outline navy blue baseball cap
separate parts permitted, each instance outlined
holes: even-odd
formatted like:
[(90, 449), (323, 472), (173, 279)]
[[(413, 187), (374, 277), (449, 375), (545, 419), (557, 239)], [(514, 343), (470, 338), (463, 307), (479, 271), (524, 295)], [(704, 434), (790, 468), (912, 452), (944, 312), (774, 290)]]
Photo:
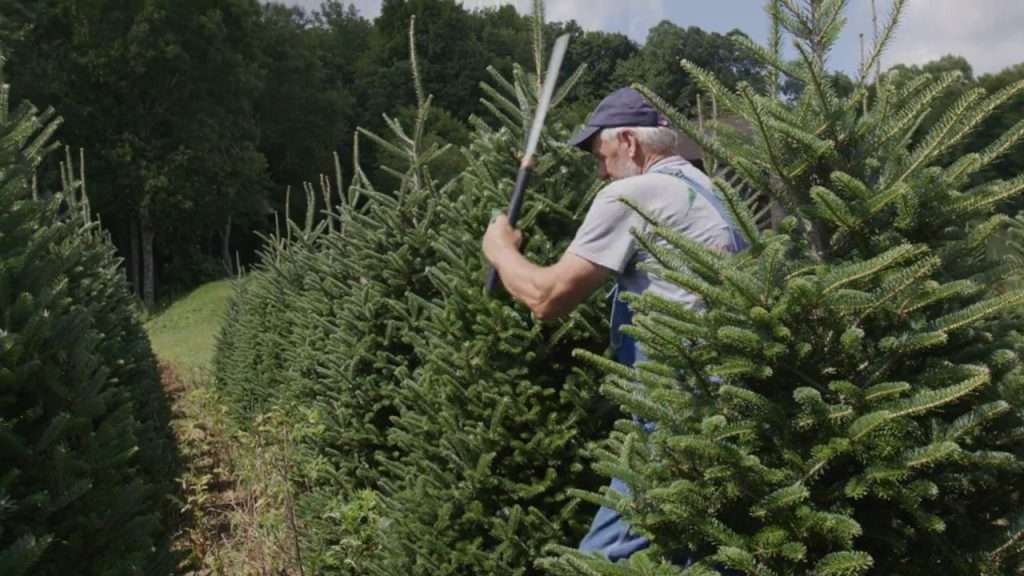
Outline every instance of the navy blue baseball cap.
[(629, 86), (617, 90), (603, 99), (589, 116), (583, 128), (569, 140), (569, 144), (589, 151), (589, 142), (591, 138), (604, 128), (624, 127), (656, 127), (669, 125), (668, 120), (655, 109), (639, 92)]

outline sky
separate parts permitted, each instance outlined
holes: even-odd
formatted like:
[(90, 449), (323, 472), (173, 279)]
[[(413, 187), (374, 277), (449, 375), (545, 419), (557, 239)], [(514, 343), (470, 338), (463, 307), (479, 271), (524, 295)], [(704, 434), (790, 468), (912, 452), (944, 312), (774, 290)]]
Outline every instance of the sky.
[[(977, 75), (999, 71), (1008, 66), (1024, 61), (1024, 0), (910, 0), (895, 38), (883, 59), (884, 67), (898, 63), (921, 64), (951, 53), (966, 57)], [(546, 0), (547, 21), (576, 20), (584, 29), (623, 32), (641, 44), (651, 27), (665, 18), (681, 27), (697, 26), (706, 30), (724, 33), (737, 28), (763, 43), (767, 37), (769, 22), (760, 0)], [(854, 74), (860, 58), (860, 32), (869, 44), (873, 35), (871, 0), (850, 0), (845, 32), (833, 54), (830, 67)], [(521, 13), (530, 12), (532, 0), (460, 0), (468, 9), (513, 3)], [(362, 15), (373, 18), (379, 15), (381, 0), (342, 0), (347, 4), (354, 4)], [(879, 22), (887, 20), (892, 0), (876, 0)], [(313, 10), (320, 5), (321, 0), (278, 0)]]

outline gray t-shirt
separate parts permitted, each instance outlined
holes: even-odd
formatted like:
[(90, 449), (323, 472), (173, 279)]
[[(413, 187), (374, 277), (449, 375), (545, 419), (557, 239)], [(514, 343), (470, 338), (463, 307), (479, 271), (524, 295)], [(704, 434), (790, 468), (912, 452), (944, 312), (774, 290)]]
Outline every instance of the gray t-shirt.
[(655, 163), (645, 174), (613, 181), (597, 194), (584, 220), (568, 250), (578, 256), (617, 273), (620, 286), (626, 291), (640, 293), (649, 290), (655, 294), (699, 308), (701, 304), (699, 297), (655, 276), (638, 269), (636, 265), (650, 257), (637, 243), (631, 231), (635, 229), (639, 234), (646, 234), (650, 226), (644, 218), (621, 200), (628, 199), (656, 221), (711, 248), (732, 253), (741, 249), (740, 241), (725, 209), (714, 194), (711, 181), (705, 174), (681, 157), (673, 156)]

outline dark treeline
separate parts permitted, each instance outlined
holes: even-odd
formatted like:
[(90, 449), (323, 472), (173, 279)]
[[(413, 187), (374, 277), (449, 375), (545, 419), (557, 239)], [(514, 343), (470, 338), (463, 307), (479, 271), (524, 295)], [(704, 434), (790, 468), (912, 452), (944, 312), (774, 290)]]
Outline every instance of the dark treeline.
[[(0, 48), (7, 58), (14, 102), (27, 98), (41, 107), (54, 106), (64, 118), (61, 142), (86, 151), (89, 194), (125, 261), (129, 280), (147, 305), (233, 271), (236, 260), (250, 262), (259, 246), (259, 232), (274, 228), (274, 212), (283, 212), (289, 187), (293, 211), (303, 210), (302, 183), (333, 171), (333, 153), (341, 156), (344, 173), (350, 175), (355, 127), (383, 132), (383, 114), (407, 119), (413, 113), (415, 100), (408, 57), (408, 20), (417, 17), (416, 39), (425, 91), (435, 96), (430, 137), (460, 144), (467, 140), (469, 116), (481, 111), (479, 83), (487, 78), (489, 65), (508, 75), (514, 63), (530, 62), (532, 35), (528, 19), (509, 6), (469, 12), (454, 0), (384, 0), (380, 16), (371, 21), (338, 0), (328, 0), (312, 13), (282, 4), (243, 0), (0, 0)], [(724, 35), (663, 21), (652, 28), (642, 46), (622, 34), (584, 31), (573, 21), (548, 24), (547, 34), (573, 33), (566, 70), (585, 63), (589, 68), (568, 102), (570, 117), (581, 121), (594, 102), (616, 86), (641, 81), (683, 109), (692, 109), (696, 87), (677, 64), (685, 56), (730, 83), (745, 81), (762, 86), (767, 72)], [(1021, 66), (975, 80), (965, 60), (949, 57), (933, 66), (966, 68), (963, 82), (998, 86), (1024, 74)], [(362, 149), (360, 164), (373, 176), (377, 162), (372, 149)], [(1024, 106), (1011, 106), (992, 122), (1007, 125)], [(461, 159), (452, 156), (439, 170), (452, 174), (462, 170)]]

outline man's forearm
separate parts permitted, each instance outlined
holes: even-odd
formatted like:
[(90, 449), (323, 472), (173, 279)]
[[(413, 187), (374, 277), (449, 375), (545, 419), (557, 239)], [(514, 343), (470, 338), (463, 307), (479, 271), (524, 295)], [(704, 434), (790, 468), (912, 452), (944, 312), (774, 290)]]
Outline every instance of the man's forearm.
[(519, 251), (521, 234), (509, 226), (505, 217), (499, 214), (492, 222), (485, 233), (482, 246), (485, 256), (495, 268), (505, 289), (512, 297), (528, 306), (537, 318), (548, 320), (568, 314), (607, 279), (610, 271), (568, 252), (564, 253), (558, 262), (550, 266), (539, 266), (526, 259)]
[(505, 248), (495, 254), (493, 264), (498, 272), (501, 281), (507, 292), (515, 299), (525, 304), (539, 316), (547, 316), (545, 308), (548, 302), (551, 288), (545, 280), (547, 276), (547, 270), (531, 262), (516, 250), (511, 248)]

